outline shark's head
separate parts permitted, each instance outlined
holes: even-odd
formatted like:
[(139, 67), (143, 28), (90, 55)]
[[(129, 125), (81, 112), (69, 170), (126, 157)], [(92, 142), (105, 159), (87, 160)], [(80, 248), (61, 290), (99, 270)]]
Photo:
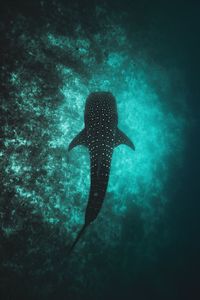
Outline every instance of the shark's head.
[(90, 155), (91, 171), (91, 183), (89, 197), (85, 215), (85, 223), (69, 251), (71, 252), (74, 247), (88, 225), (95, 220), (102, 206), (105, 196), (109, 177), (112, 155), (114, 148), (121, 144), (125, 144), (134, 150), (135, 148), (133, 142), (117, 127), (118, 119), (116, 101), (113, 95), (109, 92), (93, 92), (86, 98), (85, 115), (84, 117), (85, 121), (85, 127), (71, 142), (68, 149), (70, 150), (79, 145), (83, 145), (88, 147)]
[(105, 113), (108, 115), (115, 115), (116, 118), (117, 114), (117, 107), (115, 97), (109, 92), (93, 92), (88, 96), (86, 100), (85, 113), (85, 121), (92, 118), (101, 115), (102, 117)]

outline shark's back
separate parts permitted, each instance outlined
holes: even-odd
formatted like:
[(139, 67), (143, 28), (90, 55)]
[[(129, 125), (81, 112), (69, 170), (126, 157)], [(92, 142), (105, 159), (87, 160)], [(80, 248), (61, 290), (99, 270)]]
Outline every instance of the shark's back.
[(114, 148), (115, 147), (121, 144), (126, 144), (134, 150), (135, 149), (133, 144), (127, 136), (117, 127), (118, 123), (118, 117), (116, 101), (114, 96), (109, 92), (94, 92), (89, 95), (86, 100), (85, 113), (84, 115), (85, 127), (74, 139), (69, 146), (69, 150), (78, 145), (83, 145), (88, 148), (90, 155), (90, 163), (91, 181), (89, 197), (85, 215), (85, 222), (83, 227), (72, 247), (73, 248), (87, 226), (96, 219), (101, 208), (104, 200), (107, 188), (109, 177), (112, 155)]

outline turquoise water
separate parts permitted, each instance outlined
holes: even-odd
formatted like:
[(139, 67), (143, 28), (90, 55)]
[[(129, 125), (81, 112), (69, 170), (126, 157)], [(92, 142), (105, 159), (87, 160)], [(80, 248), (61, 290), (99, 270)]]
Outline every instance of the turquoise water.
[[(174, 95), (172, 88), (173, 75), (180, 76), (177, 70), (170, 72), (150, 61), (143, 54), (139, 57), (134, 55), (134, 51), (123, 29), (111, 22), (110, 28), (105, 34), (100, 32), (94, 36), (95, 47), (109, 54), (103, 57), (101, 63), (96, 62), (96, 54), (91, 49), (91, 41), (85, 37), (85, 32), (78, 26), (76, 30), (76, 38), (70, 38), (53, 34), (48, 32), (41, 36), (41, 40), (45, 42), (46, 48), (70, 53), (75, 61), (80, 61), (87, 72), (87, 76), (78, 72), (62, 63), (54, 64), (55, 74), (61, 81), (57, 89), (61, 99), (59, 105), (52, 109), (48, 105), (51, 100), (51, 95), (48, 95), (48, 99), (38, 99), (41, 90), (34, 77), (30, 83), (20, 79), (20, 70), (11, 75), (11, 83), (18, 88), (19, 106), (37, 116), (45, 116), (49, 123), (46, 130), (49, 137), (48, 143), (42, 145), (47, 155), (42, 167), (45, 171), (47, 180), (43, 177), (42, 184), (38, 179), (36, 184), (44, 191), (49, 200), (48, 207), (44, 206), (43, 198), (34, 190), (27, 190), (19, 185), (15, 188), (18, 194), (35, 205), (37, 210), (44, 208), (42, 213), (47, 221), (51, 223), (59, 222), (54, 213), (54, 208), (66, 216), (65, 228), (73, 234), (74, 228), (82, 224), (89, 190), (89, 181), (90, 173), (88, 151), (82, 147), (76, 148), (68, 157), (67, 148), (71, 140), (84, 126), (83, 119), (85, 100), (89, 93), (93, 91), (111, 91), (116, 98), (119, 116), (119, 126), (134, 142), (137, 149), (134, 153), (125, 146), (120, 146), (115, 149), (112, 164), (107, 196), (101, 218), (106, 218), (104, 210), (112, 216), (118, 215), (123, 217), (126, 213), (130, 201), (137, 205), (154, 218), (154, 213), (151, 203), (156, 198), (163, 211), (167, 199), (164, 192), (167, 181), (170, 175), (170, 160), (180, 166), (184, 145), (184, 129), (185, 123), (184, 116), (173, 111), (165, 99), (174, 97), (176, 102), (184, 102), (184, 94), (180, 91)], [(30, 166), (19, 160), (13, 154), (10, 161), (12, 172), (16, 176), (30, 170)], [(49, 179), (56, 173), (63, 191), (61, 198)], [(19, 137), (17, 142), (26, 145), (31, 143), (30, 139), (23, 139)], [(37, 52), (41, 55), (34, 41), (30, 41), (29, 48), (33, 43), (33, 53)], [(62, 155), (58, 160), (55, 153), (61, 149), (63, 150)], [(119, 228), (120, 218), (115, 225)], [(113, 227), (112, 220), (108, 226)], [(39, 105), (44, 101), (47, 105)], [(45, 136), (45, 128), (42, 132)]]
[[(140, 8), (136, 15), (127, 9), (122, 13), (113, 3), (114, 11), (109, 9), (109, 5), (87, 6), (80, 4), (64, 5), (62, 1), (46, 2), (36, 1), (36, 12), (32, 5), (30, 13), (26, 6), (18, 6), (19, 14), (9, 8), (13, 20), (0, 23), (3, 29), (4, 63), (1, 74), (8, 93), (2, 94), (1, 113), (3, 134), (1, 140), (2, 197), (0, 203), (0, 242), (1, 260), (0, 277), (3, 293), (12, 299), (17, 295), (18, 299), (87, 299), (129, 299), (136, 294), (136, 300), (146, 300), (146, 295), (154, 295), (154, 299), (179, 300), (173, 280), (175, 275), (177, 287), (185, 261), (185, 252), (181, 250), (187, 243), (184, 238), (190, 232), (187, 225), (192, 223), (184, 195), (191, 201), (188, 177), (192, 177), (195, 172), (188, 161), (188, 173), (183, 169), (187, 159), (192, 157), (188, 151), (188, 135), (193, 119), (190, 114), (186, 70), (180, 62), (188, 60), (174, 46), (173, 41), (179, 36), (176, 32), (171, 36), (170, 21), (166, 30), (165, 20), (152, 8), (149, 24), (146, 18), (140, 20)], [(119, 119), (119, 127), (135, 144), (135, 151), (122, 144), (114, 150), (107, 193), (101, 212), (77, 245), (71, 257), (67, 257), (67, 251), (83, 224), (90, 186), (90, 170), (88, 149), (80, 146), (67, 153), (68, 144), (84, 126), (84, 111), (86, 98), (92, 91), (109, 91), (116, 97)], [(177, 267), (181, 273), (176, 273)]]

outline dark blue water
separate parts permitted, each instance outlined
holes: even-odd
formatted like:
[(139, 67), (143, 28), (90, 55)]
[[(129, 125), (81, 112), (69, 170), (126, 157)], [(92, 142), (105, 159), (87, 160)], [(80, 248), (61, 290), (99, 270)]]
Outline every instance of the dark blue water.
[[(0, 299), (65, 299), (69, 300), (88, 299), (129, 299), (142, 300), (151, 299), (176, 300), (199, 299), (200, 242), (199, 237), (200, 222), (199, 183), (199, 69), (200, 27), (199, 18), (200, 8), (196, 0), (185, 3), (176, 0), (172, 2), (156, 1), (30, 1), (17, 1), (0, 3), (0, 66), (1, 70), (0, 109), (1, 134), (0, 139), (1, 186), (0, 211)], [(83, 128), (85, 99), (93, 91), (111, 91), (116, 98), (119, 116), (119, 126), (134, 142), (136, 149), (134, 153), (128, 147), (120, 146), (115, 149), (111, 167), (109, 183), (103, 207), (97, 219), (87, 230), (69, 258), (67, 252), (83, 223), (90, 183), (89, 154), (84, 147), (77, 147), (67, 156), (67, 147), (74, 136)]]

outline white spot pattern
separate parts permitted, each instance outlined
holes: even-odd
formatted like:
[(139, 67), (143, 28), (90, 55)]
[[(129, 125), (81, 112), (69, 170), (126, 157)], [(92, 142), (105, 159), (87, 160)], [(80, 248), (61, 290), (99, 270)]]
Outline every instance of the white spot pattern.
[(110, 169), (111, 160), (115, 142), (115, 135), (116, 133), (118, 120), (116, 103), (115, 99), (111, 93), (107, 92), (97, 92), (89, 95), (86, 102), (85, 115), (85, 126), (87, 139), (87, 143), (89, 150), (90, 154), (91, 170), (91, 181), (90, 194), (87, 208), (86, 213), (86, 223), (92, 222), (96, 217), (102, 205), (106, 191), (107, 187)]

